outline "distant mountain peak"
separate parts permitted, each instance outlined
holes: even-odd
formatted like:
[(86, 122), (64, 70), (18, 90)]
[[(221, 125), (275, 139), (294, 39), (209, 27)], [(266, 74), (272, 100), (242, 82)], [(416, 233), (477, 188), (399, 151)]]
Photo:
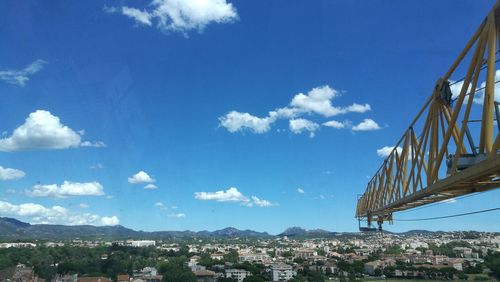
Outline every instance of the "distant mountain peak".
[(296, 226), (292, 227), (290, 227), (288, 228), (280, 234), (278, 235), (281, 236), (299, 236), (306, 235), (308, 231), (300, 227)]
[(31, 224), (24, 222), (21, 221), (14, 218), (4, 217), (0, 217), (0, 223), (3, 223), (12, 225), (18, 228), (25, 228), (31, 226)]

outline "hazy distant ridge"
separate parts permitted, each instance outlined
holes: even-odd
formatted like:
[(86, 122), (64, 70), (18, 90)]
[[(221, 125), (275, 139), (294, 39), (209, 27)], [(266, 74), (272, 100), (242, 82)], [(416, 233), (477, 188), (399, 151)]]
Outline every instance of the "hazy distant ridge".
[[(352, 235), (359, 237), (360, 233), (349, 233), (333, 232), (320, 229), (307, 230), (300, 227), (291, 227), (279, 234), (275, 236), (265, 232), (259, 232), (251, 230), (241, 230), (231, 227), (226, 228), (214, 231), (156, 231), (152, 232), (138, 231), (127, 228), (120, 225), (114, 226), (99, 226), (81, 225), (73, 226), (59, 225), (31, 224), (23, 222), (13, 218), (0, 217), (0, 239), (5, 240), (28, 239), (56, 240), (73, 239), (77, 238), (84, 239), (88, 238), (117, 239), (125, 239), (129, 238), (140, 239), (161, 239), (197, 237), (202, 238), (267, 238), (282, 237), (286, 236), (292, 238), (309, 238), (347, 236)], [(442, 231), (413, 230), (398, 234), (402, 235), (425, 235), (443, 233)]]

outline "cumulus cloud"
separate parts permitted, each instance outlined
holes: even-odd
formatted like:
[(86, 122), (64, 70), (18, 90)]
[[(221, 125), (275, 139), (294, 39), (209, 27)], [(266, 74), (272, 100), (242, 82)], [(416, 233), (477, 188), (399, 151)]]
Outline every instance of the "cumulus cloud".
[[(389, 156), (394, 149), (394, 146), (385, 146), (377, 150), (377, 155), (380, 157), (385, 158)], [(396, 149), (400, 154), (402, 152), (402, 148), (398, 146)]]
[(82, 147), (89, 147), (102, 148), (106, 147), (106, 144), (104, 142), (100, 141), (91, 142), (89, 141), (84, 141), (80, 143), (81, 148)]
[(253, 196), (251, 197), (252, 201), (252, 204), (254, 204), (259, 207), (269, 207), (277, 205), (278, 204), (274, 204), (267, 200), (261, 199), (255, 196)]
[(33, 62), (25, 68), (20, 70), (0, 70), (0, 79), (10, 84), (16, 85), (22, 87), (24, 87), (29, 80), (31, 76), (42, 70), (44, 66), (47, 62), (43, 60), (38, 59)]
[(12, 135), (5, 138), (0, 139), (0, 151), (8, 152), (50, 149), (61, 149), (74, 148), (82, 146), (88, 146), (94, 143), (94, 147), (102, 147), (102, 142), (93, 143), (86, 141), (81, 142), (81, 135), (83, 132), (78, 133), (61, 123), (59, 117), (52, 115), (49, 111), (41, 110), (37, 110), (29, 115), (26, 119), (24, 123), (13, 131)]
[(134, 20), (138, 25), (149, 26), (155, 25), (159, 29), (165, 32), (169, 32), (173, 31), (185, 34), (191, 30), (196, 30), (201, 33), (210, 23), (231, 23), (238, 19), (238, 15), (236, 9), (231, 3), (227, 3), (226, 0), (153, 0), (144, 11), (137, 8), (125, 6), (121, 7), (105, 7), (104, 10), (110, 13), (120, 13)]
[(96, 163), (95, 165), (92, 165), (88, 168), (93, 169), (103, 169), (104, 167), (105, 166), (100, 163)]
[(364, 119), (362, 122), (352, 127), (352, 130), (355, 131), (372, 131), (381, 129), (381, 128), (374, 120), (370, 119)]
[(297, 192), (301, 194), (304, 194), (306, 192), (301, 188), (297, 188)]
[(194, 192), (195, 199), (207, 201), (228, 202), (235, 202), (245, 206), (251, 207), (255, 205), (259, 207), (268, 207), (273, 206), (278, 204), (273, 204), (267, 200), (261, 199), (255, 196), (248, 197), (241, 193), (236, 187), (231, 187), (225, 191), (224, 190), (213, 192)]
[(443, 203), (452, 204), (457, 202), (458, 201), (454, 198), (449, 198), (451, 199), (446, 199), (439, 202)]
[[(376, 151), (378, 156), (383, 158), (387, 158), (393, 151), (394, 150), (394, 146), (384, 146)], [(412, 159), (413, 158), (412, 153), (412, 148), (410, 145), (407, 153), (408, 157), (408, 159)], [(399, 156), (401, 156), (403, 149), (402, 147), (398, 146), (395, 149)]]
[(238, 189), (234, 187), (231, 187), (225, 191), (221, 190), (222, 191), (210, 192), (195, 192), (195, 199), (202, 200), (212, 200), (220, 202), (248, 202), (249, 200), (248, 198), (241, 193)]
[(342, 113), (352, 112), (359, 113), (364, 113), (368, 111), (371, 111), (371, 106), (368, 104), (363, 104), (365, 105), (354, 103), (344, 109), (343, 109)]
[(5, 168), (1, 166), (0, 167), (0, 180), (4, 181), (5, 180), (17, 180), (22, 178), (26, 176), (25, 172), (22, 171), (17, 169), (9, 168)]
[(332, 106), (332, 99), (339, 96), (339, 92), (327, 85), (323, 86), (314, 88), (306, 94), (300, 93), (293, 98), (290, 105), (302, 112), (315, 113), (325, 117), (329, 117), (341, 114), (345, 114), (350, 112), (363, 113), (371, 110), (371, 106), (368, 104), (363, 104), (365, 105), (355, 103), (346, 107)]
[(112, 217), (101, 217), (100, 221), (101, 223), (101, 225), (112, 226), (118, 225), (119, 224), (119, 220), (118, 217), (114, 216), (110, 216)]
[(128, 178), (128, 182), (132, 184), (133, 184), (152, 183), (156, 181), (156, 180), (149, 176), (146, 172), (142, 171), (139, 171), (139, 172)]
[(187, 216), (183, 213), (175, 213), (173, 214), (168, 214), (167, 216), (171, 218), (184, 218)]
[(144, 187), (145, 190), (154, 190), (159, 188), (155, 185), (150, 183), (151, 184), (148, 184), (145, 186)]
[(137, 9), (124, 6), (121, 10), (122, 14), (133, 19), (138, 23), (144, 25), (149, 26), (153, 25), (151, 21), (153, 17), (150, 13), (144, 10)]
[(304, 131), (309, 131), (309, 135), (311, 138), (315, 136), (315, 131), (319, 129), (319, 124), (313, 122), (305, 119), (293, 119), (289, 121), (289, 127), (292, 132), (296, 134), (300, 134)]
[[(482, 82), (478, 88), (476, 89), (476, 93), (474, 94), (473, 103), (481, 105), (484, 103), (484, 96), (485, 92), (486, 82)], [(452, 99), (457, 99), (463, 86), (464, 81), (455, 82), (453, 81), (449, 81), (453, 84), (449, 87), (452, 93)], [(500, 102), (500, 84), (495, 82), (494, 87), (494, 99), (496, 102)], [(500, 70), (495, 70), (495, 81), (500, 81)], [(468, 102), (469, 96), (466, 96), (464, 100), (464, 106)], [(467, 95), (471, 90), (471, 86), (470, 83), (467, 91)]]
[(84, 203), (80, 203), (79, 206), (80, 208), (84, 209), (89, 208), (89, 205)]
[[(318, 115), (324, 117), (330, 117), (342, 114), (353, 113), (364, 113), (371, 110), (370, 104), (362, 104), (354, 103), (348, 106), (336, 106), (332, 104), (332, 100), (340, 95), (338, 91), (327, 85), (311, 89), (307, 94), (301, 93), (295, 95), (292, 99), (288, 106), (276, 109), (269, 112), (267, 116), (261, 117), (245, 112), (231, 111), (225, 115), (218, 118), (220, 126), (225, 128), (232, 133), (247, 130), (251, 132), (260, 134), (268, 132), (273, 124), (280, 119), (289, 120), (289, 124), (290, 130), (294, 133), (299, 133), (307, 131), (312, 138), (315, 131), (319, 129), (321, 125), (308, 119), (300, 118), (305, 115)], [(339, 129), (353, 127), (349, 121), (340, 122), (332, 120), (323, 123), (322, 125)]]
[(164, 207), (164, 203), (162, 202), (156, 202), (155, 205), (157, 207)]
[(226, 128), (229, 132), (233, 133), (238, 131), (242, 131), (246, 129), (250, 130), (251, 132), (260, 134), (266, 132), (270, 130), (270, 126), (276, 119), (271, 117), (261, 118), (252, 115), (248, 113), (243, 113), (235, 111), (232, 111), (225, 115), (219, 118), (220, 125)]
[(74, 196), (100, 196), (104, 195), (103, 187), (100, 183), (96, 182), (79, 183), (77, 182), (64, 181), (63, 184), (59, 185), (55, 184), (45, 185), (38, 184), (34, 186), (29, 190), (26, 191), (27, 195), (34, 197), (43, 197), (62, 198)]
[(328, 117), (340, 114), (340, 108), (332, 106), (331, 99), (339, 95), (337, 91), (328, 86), (323, 86), (321, 87), (316, 87), (309, 91), (307, 95), (302, 93), (297, 94), (291, 101), (290, 105), (302, 111), (307, 112), (312, 112)]
[(330, 127), (338, 129), (343, 129), (349, 126), (349, 123), (345, 121), (344, 122), (334, 121), (336, 120), (331, 120), (326, 122), (325, 122), (321, 125), (328, 127)]
[(107, 217), (89, 213), (74, 213), (63, 207), (59, 206), (46, 207), (42, 205), (34, 203), (26, 203), (17, 205), (4, 201), (0, 201), (0, 215), (19, 217), (27, 220), (31, 223), (40, 224), (53, 224), (76, 225), (115, 225), (119, 224), (119, 219), (115, 216)]

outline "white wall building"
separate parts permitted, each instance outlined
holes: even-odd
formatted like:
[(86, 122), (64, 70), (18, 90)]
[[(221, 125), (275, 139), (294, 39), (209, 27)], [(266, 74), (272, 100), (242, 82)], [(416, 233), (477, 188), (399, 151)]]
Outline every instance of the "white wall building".
[(142, 247), (155, 246), (156, 244), (156, 242), (151, 240), (138, 240), (136, 241), (130, 241), (130, 245), (133, 247)]
[(294, 270), (293, 272), (292, 266), (282, 263), (280, 263), (272, 265), (271, 270), (271, 275), (272, 281), (287, 281), (293, 278), (297, 274)]
[(247, 277), (251, 275), (252, 274), (248, 271), (241, 269), (228, 269), (224, 272), (226, 273), (226, 278), (230, 278), (234, 279), (239, 282), (241, 282)]

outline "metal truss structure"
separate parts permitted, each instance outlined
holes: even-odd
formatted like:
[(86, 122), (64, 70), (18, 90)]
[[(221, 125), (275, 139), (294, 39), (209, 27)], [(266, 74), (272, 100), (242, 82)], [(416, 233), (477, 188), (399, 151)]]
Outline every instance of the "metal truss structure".
[[(357, 201), (356, 217), (361, 220), (367, 220), (369, 224), (373, 221), (392, 221), (392, 213), (472, 193), (482, 192), (500, 187), (500, 104), (495, 101), (495, 92), (500, 92), (500, 70), (496, 70), (500, 33), (500, 2), (497, 2), (450, 68), (442, 78), (438, 79), (431, 95), (377, 172), (370, 180), (364, 193)], [(496, 93), (497, 100), (500, 100), (500, 93)]]

